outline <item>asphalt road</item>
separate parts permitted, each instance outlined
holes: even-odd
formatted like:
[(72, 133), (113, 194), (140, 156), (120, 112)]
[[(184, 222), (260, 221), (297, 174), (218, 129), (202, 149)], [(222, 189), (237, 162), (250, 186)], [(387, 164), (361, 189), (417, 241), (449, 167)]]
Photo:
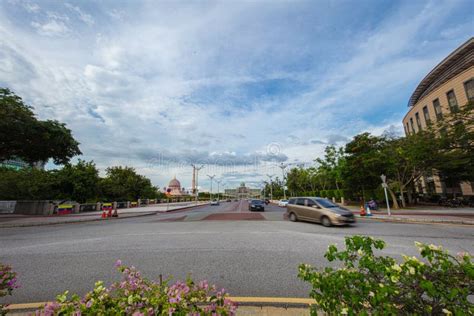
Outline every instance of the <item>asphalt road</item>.
[[(55, 296), (68, 288), (71, 292), (81, 294), (91, 289), (95, 280), (102, 280), (107, 283), (117, 280), (120, 276), (113, 267), (115, 261), (120, 258), (124, 263), (138, 267), (148, 277), (157, 279), (160, 273), (165, 277), (172, 275), (177, 279), (184, 279), (189, 272), (196, 279), (205, 279), (227, 289), (233, 296), (262, 296), (307, 297), (309, 288), (296, 277), (298, 264), (303, 262), (318, 266), (328, 265), (323, 255), (329, 245), (335, 243), (342, 246), (345, 235), (364, 234), (382, 238), (389, 244), (384, 253), (400, 258), (400, 254), (417, 255), (413, 242), (418, 241), (441, 245), (453, 252), (465, 251), (474, 252), (474, 228), (467, 226), (402, 224), (361, 220), (353, 227), (329, 228), (309, 223), (295, 223), (283, 220), (283, 209), (275, 206), (267, 207), (265, 215), (273, 215), (272, 220), (247, 221), (203, 220), (208, 214), (221, 213), (247, 213), (247, 202), (232, 202), (214, 206), (205, 206), (182, 212), (111, 221), (31, 227), (0, 229), (0, 261), (12, 265), (18, 273), (21, 285), (8, 300), (11, 304), (52, 300)], [(183, 220), (183, 215), (194, 220)]]

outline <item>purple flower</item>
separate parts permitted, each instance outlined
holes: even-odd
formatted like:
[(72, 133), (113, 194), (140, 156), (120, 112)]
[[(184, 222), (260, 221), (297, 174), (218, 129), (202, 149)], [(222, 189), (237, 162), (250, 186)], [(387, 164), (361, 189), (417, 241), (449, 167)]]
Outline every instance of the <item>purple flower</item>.
[(122, 264), (122, 262), (119, 258), (115, 263), (115, 267), (120, 267)]

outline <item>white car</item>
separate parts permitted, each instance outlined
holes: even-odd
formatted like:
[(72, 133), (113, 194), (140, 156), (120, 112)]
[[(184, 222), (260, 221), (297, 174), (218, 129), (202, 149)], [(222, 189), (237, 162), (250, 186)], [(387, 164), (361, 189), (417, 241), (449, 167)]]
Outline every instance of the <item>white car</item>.
[(211, 205), (219, 205), (219, 201), (215, 199), (211, 201), (210, 204)]
[(282, 207), (286, 207), (288, 203), (288, 200), (282, 200), (284, 199), (280, 200), (279, 199), (278, 206)]

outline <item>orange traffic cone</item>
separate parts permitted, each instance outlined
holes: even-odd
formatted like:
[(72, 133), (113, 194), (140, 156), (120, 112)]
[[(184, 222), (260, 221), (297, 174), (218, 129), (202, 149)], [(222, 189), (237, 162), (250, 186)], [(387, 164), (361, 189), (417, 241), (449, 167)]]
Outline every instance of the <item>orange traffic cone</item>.
[(105, 210), (103, 210), (101, 217), (103, 219), (107, 218), (107, 215)]
[(360, 216), (366, 216), (366, 212), (364, 207), (362, 204), (360, 207)]
[(112, 208), (109, 208), (108, 212), (108, 216), (109, 218), (112, 217)]

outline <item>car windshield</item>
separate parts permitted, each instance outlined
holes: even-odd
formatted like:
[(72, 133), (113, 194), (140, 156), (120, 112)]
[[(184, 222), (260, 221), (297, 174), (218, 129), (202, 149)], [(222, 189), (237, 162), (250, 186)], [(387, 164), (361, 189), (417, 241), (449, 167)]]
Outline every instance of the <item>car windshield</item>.
[(322, 206), (322, 207), (327, 208), (331, 208), (338, 207), (338, 206), (326, 199), (316, 199), (316, 202)]
[(281, 200), (281, 202), (288, 202), (288, 200)]
[(251, 204), (261, 204), (264, 203), (260, 200), (253, 200), (252, 199)]

